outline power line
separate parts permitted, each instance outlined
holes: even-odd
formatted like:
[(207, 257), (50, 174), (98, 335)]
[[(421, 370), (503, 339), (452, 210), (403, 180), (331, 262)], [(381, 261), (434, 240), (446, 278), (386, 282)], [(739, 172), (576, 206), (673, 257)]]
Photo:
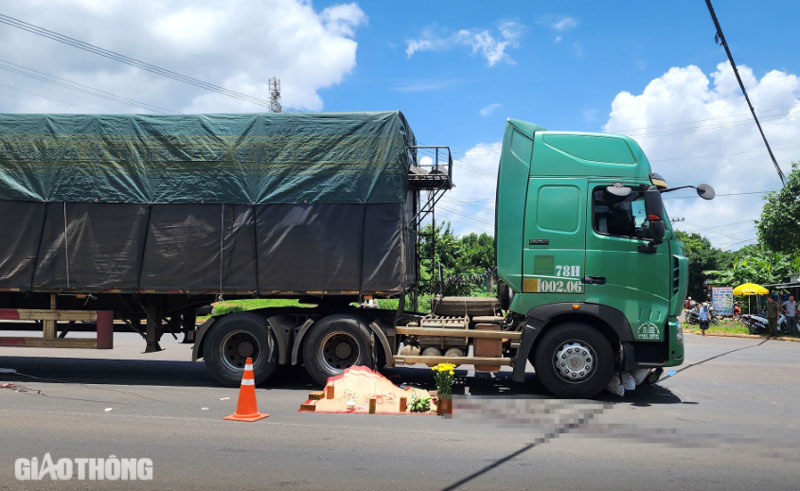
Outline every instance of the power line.
[[(82, 41), (6, 15), (0, 13), (0, 22), (19, 29), (74, 47), (132, 66), (178, 81), (250, 103), (265, 107), (270, 107), (270, 101), (226, 88), (158, 66), (103, 48)], [(288, 109), (284, 110), (291, 112), (298, 112)]]
[[(669, 123), (637, 128), (630, 128), (615, 130), (612, 131), (615, 133), (620, 133), (637, 132), (650, 129), (684, 125), (688, 124), (697, 123), (743, 116), (750, 114), (748, 113), (739, 113), (723, 116), (717, 116), (706, 118)], [(758, 111), (761, 115), (768, 113), (790, 109), (791, 109), (795, 106), (783, 106), (781, 107)]]
[(175, 113), (175, 111), (121, 96), (85, 85), (80, 83), (68, 80), (4, 60), (0, 59), (0, 69), (30, 78), (60, 86), (68, 89), (120, 103), (134, 107), (139, 107), (154, 112), (163, 114), (170, 113)]
[(715, 26), (716, 30), (715, 40), (723, 46), (728, 57), (731, 66), (753, 117), (775, 168), (783, 185), (786, 185), (786, 178), (778, 164), (761, 126), (755, 111), (747, 93), (728, 45), (725, 39), (723, 32), (712, 5), (711, 0), (706, 0), (707, 6)]
[[(775, 191), (755, 191), (753, 192), (727, 193), (721, 194), (716, 194), (715, 198), (716, 197), (735, 196), (747, 195), (760, 194), (764, 194), (769, 193)], [(664, 197), (663, 200), (691, 199), (699, 199), (701, 196), (681, 196), (677, 197)]]
[[(723, 116), (718, 116), (694, 120), (689, 120), (671, 123), (667, 123), (636, 128), (613, 129), (610, 133), (619, 134), (624, 134), (635, 138), (639, 138), (636, 133), (651, 129), (673, 126), (678, 126), (743, 116), (747, 116), (750, 113), (739, 113)], [(732, 125), (736, 125), (749, 122), (749, 119), (721, 123), (722, 126), (700, 126), (689, 128), (675, 128), (668, 131), (699, 130), (724, 128)], [(773, 108), (771, 109), (758, 111), (758, 113), (763, 115), (778, 111), (783, 111), (794, 107), (793, 105)], [(472, 147), (452, 149), (453, 153), (468, 152)], [(470, 155), (482, 155), (500, 153), (500, 151), (490, 151), (486, 152), (475, 152)], [(785, 116), (774, 116), (770, 118), (762, 118), (763, 121), (771, 121), (783, 118)], [(658, 133), (653, 136), (658, 136), (671, 133)]]
[[(662, 136), (667, 136), (690, 133), (694, 132), (724, 129), (739, 125), (751, 123), (749, 119), (741, 120), (723, 123), (713, 126), (701, 126), (686, 128), (682, 128), (664, 132), (638, 135), (629, 133), (625, 133), (630, 137), (638, 140)], [(774, 121), (784, 119), (794, 119), (797, 117), (793, 115), (788, 117), (781, 116), (777, 116), (769, 118), (764, 118), (763, 121)]]
[[(651, 162), (662, 162), (680, 160), (686, 160), (699, 159), (712, 158), (735, 155), (743, 154), (748, 153), (758, 152), (762, 151), (762, 148), (755, 149), (742, 151), (711, 155), (695, 156), (677, 157), (662, 159), (647, 159)], [(800, 148), (800, 146), (789, 146), (785, 147), (776, 147), (775, 150), (783, 150)]]
[(718, 225), (710, 227), (705, 227), (706, 230), (718, 228), (727, 226), (753, 222), (758, 219), (756, 218), (754, 219), (746, 220)]
[(97, 112), (102, 112), (96, 108), (89, 107), (76, 104), (65, 101), (55, 98), (50, 97), (34, 92), (19, 88), (9, 84), (0, 83), (0, 85), (25, 93), (44, 99), (50, 100), (56, 102), (67, 105), (72, 106), (86, 110)]
[(494, 223), (487, 220), (481, 219), (474, 216), (469, 215), (460, 211), (444, 206), (443, 207), (440, 203), (439, 207), (445, 211), (456, 215), (462, 218), (478, 223), (489, 225), (494, 225)]

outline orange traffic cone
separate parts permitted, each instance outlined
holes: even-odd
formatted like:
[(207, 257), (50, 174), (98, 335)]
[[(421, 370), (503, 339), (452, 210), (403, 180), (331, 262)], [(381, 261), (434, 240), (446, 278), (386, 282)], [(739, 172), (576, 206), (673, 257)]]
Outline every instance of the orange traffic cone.
[(225, 420), (253, 422), (265, 418), (269, 417), (269, 414), (258, 413), (255, 390), (255, 383), (253, 371), (252, 359), (248, 357), (244, 369), (236, 410), (234, 414), (224, 417)]

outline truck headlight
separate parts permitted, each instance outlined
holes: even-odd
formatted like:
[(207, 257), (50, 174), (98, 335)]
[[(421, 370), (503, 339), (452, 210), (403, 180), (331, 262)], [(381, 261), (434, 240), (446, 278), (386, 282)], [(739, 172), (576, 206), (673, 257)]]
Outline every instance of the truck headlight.
[(677, 319), (676, 336), (676, 340), (681, 342), (683, 341), (684, 335), (681, 321)]

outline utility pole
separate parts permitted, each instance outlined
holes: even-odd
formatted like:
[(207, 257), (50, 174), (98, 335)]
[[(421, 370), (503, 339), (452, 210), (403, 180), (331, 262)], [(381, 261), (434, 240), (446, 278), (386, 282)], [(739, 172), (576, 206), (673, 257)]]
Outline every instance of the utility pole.
[(269, 112), (278, 113), (282, 113), (282, 107), (280, 103), (280, 97), (281, 93), (280, 88), (280, 81), (277, 77), (273, 77), (269, 79), (269, 90), (270, 94), (269, 105)]
[(753, 117), (759, 132), (766, 147), (771, 160), (782, 183), (782, 187), (786, 185), (786, 177), (778, 164), (763, 130), (740, 76), (738, 69), (723, 33), (719, 22), (710, 0), (705, 0), (708, 9), (716, 29), (715, 40), (717, 43), (722, 45), (726, 53), (733, 71), (742, 93)]

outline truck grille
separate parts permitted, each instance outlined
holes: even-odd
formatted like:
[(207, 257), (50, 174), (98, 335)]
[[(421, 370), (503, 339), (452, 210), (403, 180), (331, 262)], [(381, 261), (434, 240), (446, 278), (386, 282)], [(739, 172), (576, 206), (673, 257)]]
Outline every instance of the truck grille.
[(678, 294), (680, 286), (680, 264), (679, 260), (676, 256), (672, 256), (672, 297)]

